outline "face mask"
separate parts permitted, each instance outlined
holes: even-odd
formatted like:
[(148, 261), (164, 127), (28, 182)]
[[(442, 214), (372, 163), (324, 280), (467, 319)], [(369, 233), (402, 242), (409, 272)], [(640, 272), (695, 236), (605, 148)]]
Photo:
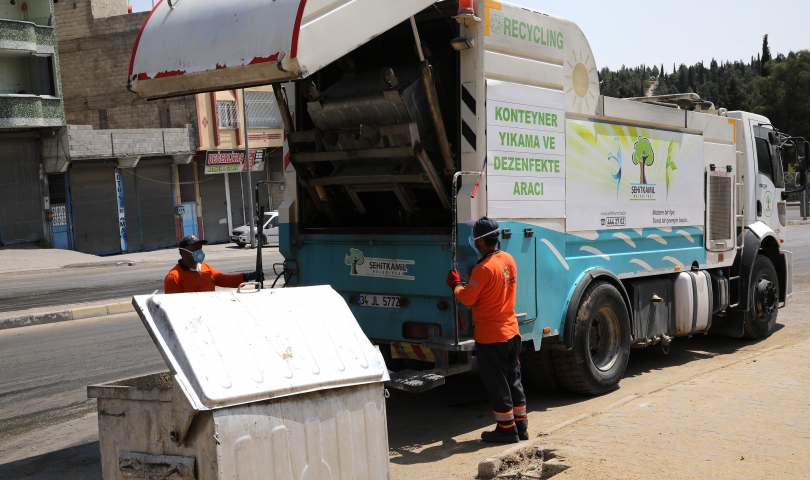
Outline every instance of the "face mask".
[(198, 264), (204, 263), (203, 262), (205, 258), (205, 254), (202, 249), (197, 250), (193, 252), (186, 249), (181, 249), (185, 251), (186, 251), (192, 255), (192, 259)]
[(475, 241), (479, 239), (492, 234), (493, 233), (498, 232), (497, 228), (496, 230), (489, 232), (477, 237), (473, 237), (472, 233), (468, 238), (469, 243), (476, 252), (479, 258), (483, 257), (482, 256), (481, 252), (479, 251), (475, 245)]
[(469, 243), (473, 249), (474, 249), (477, 254), (480, 259), (482, 256), (480, 252), (475, 245), (475, 238), (474, 240), (472, 233), (468, 238)]

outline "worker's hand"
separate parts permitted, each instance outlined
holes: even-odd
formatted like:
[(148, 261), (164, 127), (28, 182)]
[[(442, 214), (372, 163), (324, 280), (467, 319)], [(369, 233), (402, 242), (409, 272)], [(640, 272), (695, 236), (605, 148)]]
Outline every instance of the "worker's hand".
[(446, 282), (449, 287), (453, 289), (457, 286), (461, 285), (460, 273), (456, 270), (450, 270), (447, 277)]
[(255, 281), (259, 279), (260, 277), (260, 272), (258, 271), (253, 271), (255, 272), (244, 273), (244, 281)]

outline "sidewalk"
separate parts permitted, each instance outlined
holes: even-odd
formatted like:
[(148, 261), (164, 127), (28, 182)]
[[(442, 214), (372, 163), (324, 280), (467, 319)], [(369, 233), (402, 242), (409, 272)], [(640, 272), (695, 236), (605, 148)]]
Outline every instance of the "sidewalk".
[(556, 448), (570, 468), (554, 479), (595, 478), (611, 479), (650, 478), (660, 479), (705, 478), (807, 478), (807, 459), (810, 454), (810, 363), (810, 339), (790, 346), (772, 350), (634, 399), (605, 413), (595, 415), (556, 432), (542, 440), (542, 444)]
[[(179, 258), (178, 249), (174, 247), (155, 251), (123, 254), (102, 257), (68, 250), (31, 248), (0, 248), (0, 275), (19, 272), (65, 268), (98, 267), (156, 262), (173, 263)], [(218, 260), (248, 256), (255, 257), (257, 250), (249, 248), (240, 248), (233, 244), (218, 244), (205, 246), (206, 260), (214, 262)], [(263, 254), (279, 251), (277, 247), (264, 247)]]

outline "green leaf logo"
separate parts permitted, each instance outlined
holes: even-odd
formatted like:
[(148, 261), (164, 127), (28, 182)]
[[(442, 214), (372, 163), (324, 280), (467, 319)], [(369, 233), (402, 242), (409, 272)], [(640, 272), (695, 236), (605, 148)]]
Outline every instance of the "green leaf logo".
[(674, 157), (673, 153), (675, 146), (675, 142), (670, 142), (668, 148), (666, 164), (665, 166), (666, 168), (665, 176), (667, 193), (667, 199), (669, 192), (669, 188), (671, 180), (674, 176), (673, 170), (677, 170), (677, 166), (674, 161)]

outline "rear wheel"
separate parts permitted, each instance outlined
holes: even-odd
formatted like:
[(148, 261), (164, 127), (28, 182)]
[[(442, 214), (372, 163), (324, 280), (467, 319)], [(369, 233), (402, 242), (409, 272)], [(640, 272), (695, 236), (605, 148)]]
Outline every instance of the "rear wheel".
[(562, 391), (563, 387), (556, 372), (551, 354), (551, 350), (541, 347), (541, 350), (537, 351), (532, 350), (523, 352), (520, 356), (521, 376), (523, 385), (534, 390), (543, 391)]
[(630, 341), (630, 324), (628, 311), (621, 295), (614, 286), (606, 282), (596, 282), (585, 291), (573, 327), (573, 348), (568, 351), (552, 351), (551, 354), (556, 372), (562, 385), (571, 392), (593, 395), (603, 394), (616, 389), (624, 373), (629, 359)]
[(773, 333), (778, 313), (779, 295), (779, 287), (777, 274), (773, 264), (769, 258), (763, 255), (758, 255), (752, 269), (751, 282), (748, 293), (750, 310), (743, 312), (744, 318), (744, 337), (750, 339), (763, 339), (768, 337)]

